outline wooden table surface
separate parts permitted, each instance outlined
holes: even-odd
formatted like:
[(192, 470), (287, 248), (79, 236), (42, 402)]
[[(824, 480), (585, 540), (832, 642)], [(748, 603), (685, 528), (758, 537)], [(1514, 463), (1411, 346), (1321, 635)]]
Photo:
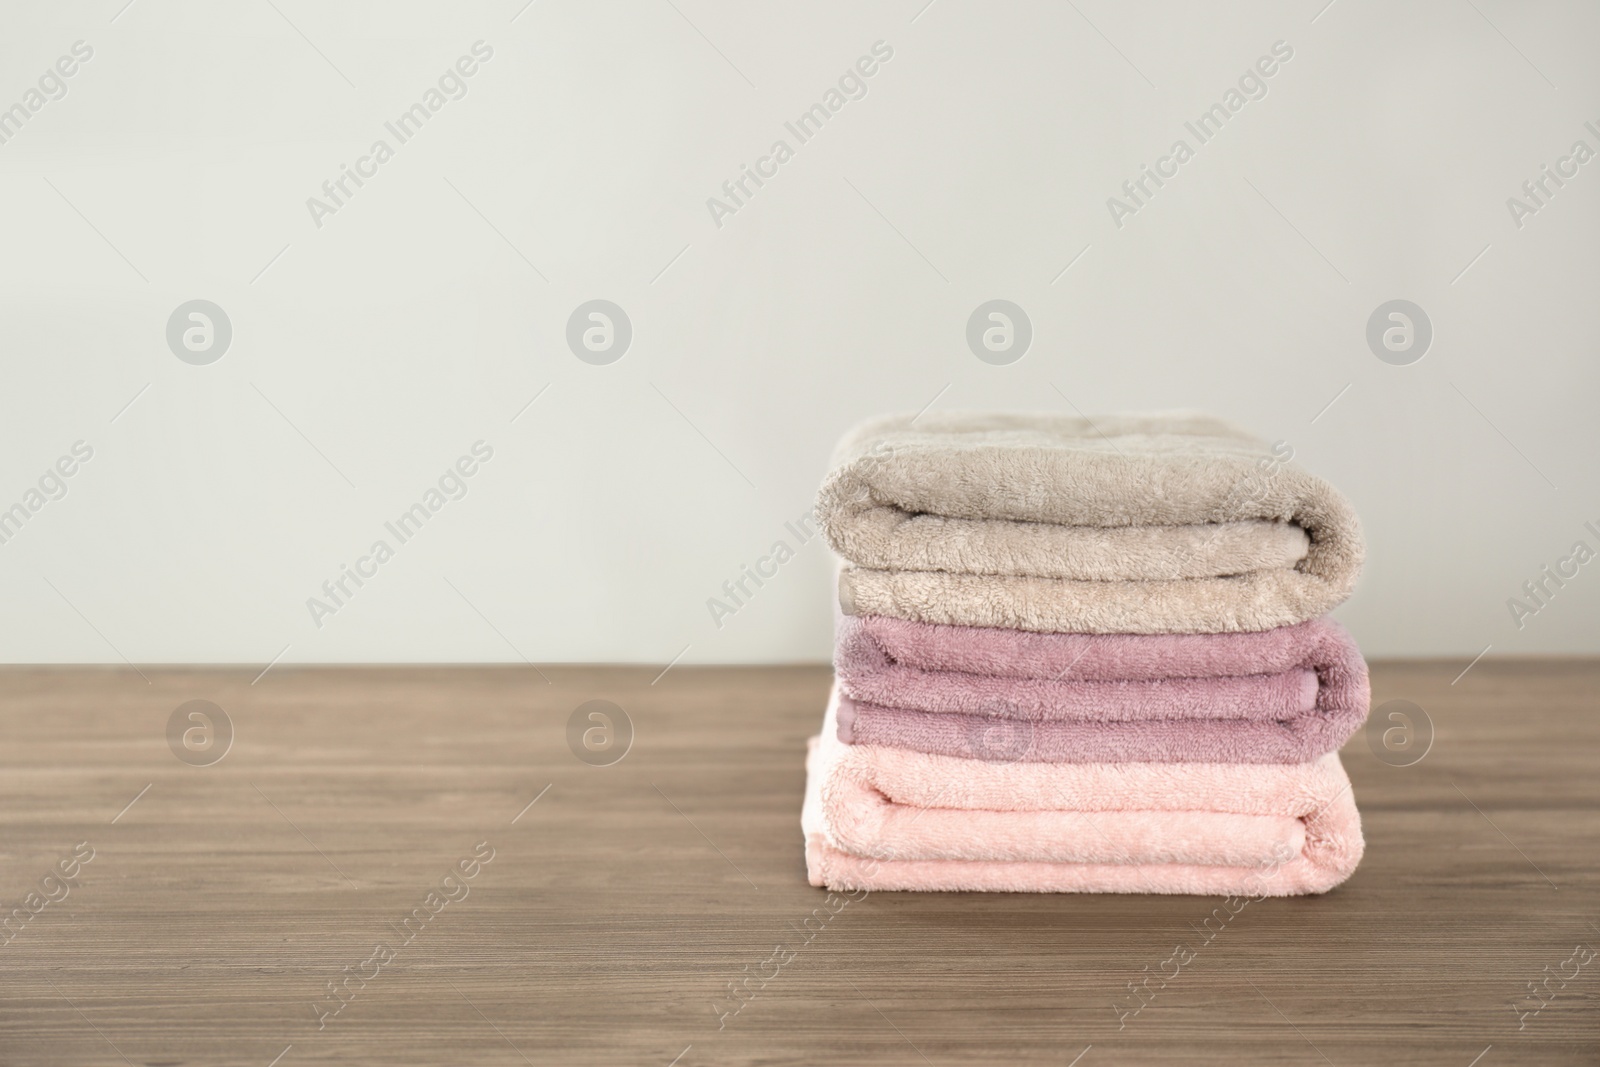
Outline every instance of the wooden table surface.
[[(1375, 664), (1375, 703), (1406, 697), (1425, 709), (1436, 731), (1430, 752), (1411, 767), (1382, 763), (1360, 734), (1344, 750), (1369, 842), (1361, 870), (1329, 896), (1252, 903), (1208, 943), (1197, 929), (1218, 901), (1191, 897), (870, 894), (830, 915), (805, 880), (799, 826), (803, 743), (820, 718), (830, 673), (825, 668), (671, 669), (591, 668), (528, 668), (355, 668), (224, 670), (5, 669), (0, 676), (0, 896), (12, 918), (0, 931), (0, 1064), (648, 1064), (1312, 1064), (1547, 1065), (1600, 1063), (1600, 736), (1600, 662), (1483, 660), (1452, 686), (1462, 663)], [(619, 763), (591, 767), (568, 747), (568, 717), (591, 698), (623, 707), (636, 735)], [(174, 709), (195, 698), (215, 702), (232, 725), (232, 745), (216, 763), (222, 731), (168, 744)], [(1163, 968), (1181, 942), (1195, 958), (1154, 997), (1135, 998), (1128, 986)]]

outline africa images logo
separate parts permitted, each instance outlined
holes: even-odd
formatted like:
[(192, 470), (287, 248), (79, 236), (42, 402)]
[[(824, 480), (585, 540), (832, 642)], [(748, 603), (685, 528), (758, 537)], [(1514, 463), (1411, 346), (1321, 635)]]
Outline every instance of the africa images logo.
[(1152, 165), (1141, 165), (1139, 175), (1121, 184), (1125, 199), (1114, 196), (1107, 199), (1107, 207), (1115, 227), (1121, 230), (1125, 218), (1136, 214), (1151, 201), (1155, 192), (1180, 173), (1180, 168), (1196, 156), (1198, 148), (1216, 137), (1233, 116), (1242, 111), (1248, 102), (1265, 98), (1269, 93), (1268, 82), (1294, 55), (1294, 50), (1286, 41), (1278, 40), (1271, 45), (1270, 54), (1259, 57), (1222, 95), (1221, 99), (1202, 112), (1194, 121), (1186, 121), (1183, 126), (1195, 140), (1194, 146), (1182, 137), (1173, 142), (1168, 153), (1157, 158)]
[(410, 141), (434, 115), (441, 111), (449, 101), (463, 99), (468, 93), (468, 80), (495, 55), (492, 47), (481, 39), (471, 44), (471, 55), (462, 55), (438, 77), (436, 85), (425, 90), (420, 99), (401, 112), (393, 121), (383, 123), (384, 127), (395, 143), (381, 137), (373, 141), (367, 154), (358, 157), (353, 167), (342, 162), (339, 175), (322, 183), (323, 199), (313, 195), (307, 199), (306, 206), (316, 229), (322, 229), (324, 217), (337, 214), (369, 180), (377, 176), (380, 167), (395, 157), (398, 147)]

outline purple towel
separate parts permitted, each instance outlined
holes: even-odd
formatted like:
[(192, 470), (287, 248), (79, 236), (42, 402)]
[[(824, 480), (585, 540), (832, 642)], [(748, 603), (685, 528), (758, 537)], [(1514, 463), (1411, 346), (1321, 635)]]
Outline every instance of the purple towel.
[(835, 658), (840, 687), (839, 738), (847, 743), (884, 745), (938, 754), (999, 761), (1301, 763), (1337, 749), (1364, 723), (1371, 699), (1366, 665), (1349, 634), (1329, 618), (1251, 633), (1125, 635), (1040, 634), (1026, 631), (931, 624), (879, 616), (841, 617)]

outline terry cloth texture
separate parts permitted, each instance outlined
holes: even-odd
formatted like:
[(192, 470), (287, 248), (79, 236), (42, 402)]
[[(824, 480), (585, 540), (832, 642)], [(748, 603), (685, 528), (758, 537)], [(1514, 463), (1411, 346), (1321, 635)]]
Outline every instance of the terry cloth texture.
[(840, 604), (846, 614), (885, 615), (929, 622), (1053, 632), (1130, 633), (1205, 633), (1267, 630), (1321, 616), (1350, 595), (1364, 549), (1357, 517), (1342, 495), (1258, 440), (1221, 420), (1194, 413), (1079, 418), (1045, 415), (931, 412), (874, 419), (845, 435), (820, 493), (816, 514), (832, 547), (849, 564), (840, 572)]
[(975, 759), (1038, 762), (1157, 762), (1300, 763), (1338, 749), (1364, 723), (1371, 704), (1367, 666), (1345, 629), (1327, 618), (1256, 633), (1129, 635), (1036, 634), (1024, 631), (929, 624), (880, 616), (840, 617), (834, 665), (842, 694), (838, 717), (839, 739), (848, 743), (883, 745)]
[(835, 706), (830, 704), (821, 737), (812, 739), (802, 820), (809, 881), (833, 889), (1171, 893), (1265, 897), (1325, 892), (1345, 880), (1357, 867), (1364, 845), (1350, 783), (1335, 752), (1309, 763), (1277, 765), (1134, 763), (1058, 764), (986, 762), (877, 746), (843, 744), (836, 737)]

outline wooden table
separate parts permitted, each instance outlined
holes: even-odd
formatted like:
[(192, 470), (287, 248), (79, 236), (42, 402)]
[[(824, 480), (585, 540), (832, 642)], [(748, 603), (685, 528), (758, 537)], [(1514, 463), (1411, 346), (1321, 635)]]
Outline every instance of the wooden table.
[[(1375, 700), (1407, 697), (1426, 709), (1437, 731), (1430, 753), (1412, 767), (1380, 763), (1360, 734), (1345, 750), (1368, 840), (1367, 860), (1349, 883), (1326, 897), (1251, 904), (1120, 1031), (1114, 1006), (1136, 1003), (1127, 988), (1188, 942), (1216, 902), (1202, 898), (873, 894), (808, 925), (824, 894), (805, 884), (799, 828), (803, 742), (819, 719), (830, 674), (824, 668), (671, 669), (544, 668), (377, 668), (233, 670), (6, 669), (0, 692), (0, 900), (24, 910), (0, 952), (0, 1064), (681, 1064), (1311, 1064), (1550, 1065), (1600, 1062), (1600, 958), (1581, 966), (1574, 946), (1600, 950), (1600, 663), (1483, 661), (1452, 686), (1461, 663), (1387, 663), (1374, 667)], [(629, 753), (612, 766), (587, 766), (568, 747), (569, 715), (597, 697), (624, 707), (636, 733)], [(235, 736), (220, 762), (195, 719), (189, 748), (168, 746), (169, 719), (191, 698), (221, 706)], [(729, 983), (777, 971), (734, 1016)], [(1546, 1007), (1531, 1013), (1527, 984), (1549, 978)]]

